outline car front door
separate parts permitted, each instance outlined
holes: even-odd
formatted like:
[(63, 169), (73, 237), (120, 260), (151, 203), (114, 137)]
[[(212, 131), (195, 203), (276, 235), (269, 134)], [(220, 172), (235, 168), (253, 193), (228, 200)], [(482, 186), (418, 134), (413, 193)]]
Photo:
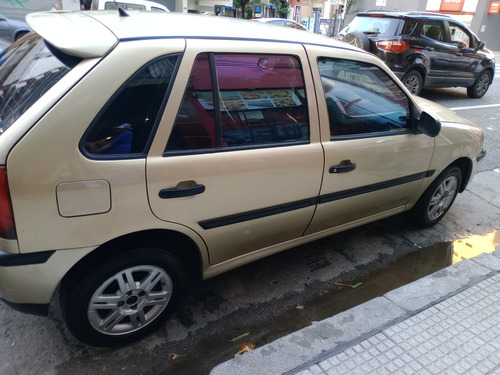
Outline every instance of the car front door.
[(450, 85), (465, 86), (469, 86), (473, 84), (476, 78), (475, 73), (483, 57), (481, 54), (475, 53), (476, 42), (469, 31), (456, 23), (449, 21), (448, 23), (448, 35), (450, 47), (453, 49), (453, 53), (451, 57), (446, 83)]
[(211, 264), (215, 264), (259, 250), (273, 252), (273, 246), (302, 236), (314, 213), (323, 172), (323, 152), (320, 140), (315, 95), (305, 52), (300, 46), (289, 45), (285, 50), (282, 45), (274, 43), (226, 42), (211, 50), (209, 41), (188, 40), (187, 48), (162, 121), (148, 156), (147, 165), (148, 192), (152, 211), (158, 218), (186, 226), (197, 232), (207, 245)]
[(324, 176), (317, 210), (307, 233), (326, 231), (334, 232), (344, 228), (365, 223), (403, 211), (407, 203), (416, 197), (428, 173), (434, 147), (434, 138), (412, 132), (412, 102), (387, 72), (380, 67), (367, 62), (357, 61), (360, 55), (350, 56), (348, 52), (335, 57), (329, 50), (318, 47), (308, 46), (308, 54), (316, 68), (313, 75), (319, 95), (318, 101), (325, 158)]

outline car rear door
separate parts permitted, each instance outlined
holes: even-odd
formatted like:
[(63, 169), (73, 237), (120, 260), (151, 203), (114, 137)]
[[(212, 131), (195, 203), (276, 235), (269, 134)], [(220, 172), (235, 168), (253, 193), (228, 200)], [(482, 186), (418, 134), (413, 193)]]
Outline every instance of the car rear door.
[(434, 139), (411, 131), (412, 104), (410, 98), (404, 93), (390, 74), (379, 66), (373, 64), (373, 60), (359, 61), (364, 56), (345, 51), (340, 54), (334, 50), (315, 46), (306, 46), (313, 68), (313, 74), (318, 94), (318, 105), (320, 112), (321, 133), (325, 152), (325, 163), (318, 207), (307, 233), (326, 231), (333, 232), (398, 213), (403, 211), (407, 203), (415, 199), (422, 188), (422, 182), (428, 175), (434, 147)]
[(305, 52), (301, 46), (239, 41), (213, 44), (208, 40), (188, 40), (186, 50), (160, 127), (151, 148), (147, 161), (148, 192), (152, 211), (160, 219), (184, 225), (196, 231), (207, 244), (211, 265), (256, 251), (273, 251), (272, 246), (302, 236), (314, 213), (323, 172), (323, 152), (319, 136), (315, 94)]

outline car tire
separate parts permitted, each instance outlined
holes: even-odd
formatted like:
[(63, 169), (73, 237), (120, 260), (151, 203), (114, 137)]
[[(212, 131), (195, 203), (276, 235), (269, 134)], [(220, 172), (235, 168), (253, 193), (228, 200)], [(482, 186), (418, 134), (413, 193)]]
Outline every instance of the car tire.
[(490, 71), (486, 70), (481, 72), (474, 82), (473, 86), (467, 88), (467, 93), (470, 98), (480, 98), (484, 96), (488, 90), (492, 80), (492, 77)]
[(370, 52), (371, 48), (370, 47), (370, 41), (368, 37), (362, 32), (352, 32), (345, 35), (342, 41), (350, 44), (366, 51)]
[(457, 195), (461, 185), (462, 179), (462, 170), (455, 166), (447, 169), (437, 177), (420, 198), (413, 208), (407, 214), (407, 218), (414, 224), (420, 227), (429, 227), (434, 225), (441, 220), (452, 205)]
[(82, 342), (95, 346), (109, 346), (122, 345), (135, 341), (153, 331), (168, 318), (177, 306), (185, 290), (186, 280), (186, 270), (182, 263), (176, 256), (165, 250), (156, 248), (135, 248), (115, 255), (88, 268), (78, 274), (83, 275), (76, 280), (69, 281), (64, 285), (61, 299), (63, 316), (71, 333)]
[(417, 71), (416, 70), (412, 70), (406, 74), (402, 79), (402, 82), (407, 89), (414, 95), (419, 95), (422, 89), (423, 83), (422, 75)]

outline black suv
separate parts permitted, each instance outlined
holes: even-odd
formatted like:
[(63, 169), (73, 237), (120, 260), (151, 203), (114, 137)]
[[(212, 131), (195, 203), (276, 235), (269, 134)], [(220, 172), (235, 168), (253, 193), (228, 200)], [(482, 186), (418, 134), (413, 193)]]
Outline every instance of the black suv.
[(418, 95), (422, 88), (457, 87), (466, 87), (468, 95), (473, 98), (480, 98), (486, 93), (493, 79), (495, 70), (495, 58), (491, 51), (485, 48), (485, 44), (463, 24), (445, 15), (426, 12), (413, 12), (399, 13), (376, 11), (359, 12), (349, 25), (337, 38), (370, 52), (382, 59), (412, 93)]

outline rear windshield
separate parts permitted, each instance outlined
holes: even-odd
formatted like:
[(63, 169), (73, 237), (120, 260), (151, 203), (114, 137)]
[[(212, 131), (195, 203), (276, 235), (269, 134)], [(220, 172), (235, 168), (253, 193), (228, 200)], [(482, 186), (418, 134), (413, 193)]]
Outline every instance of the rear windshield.
[(393, 18), (388, 18), (377, 16), (356, 16), (350, 24), (347, 32), (353, 32), (357, 31), (366, 33), (367, 34), (375, 34), (383, 36), (392, 36), (397, 35), (399, 27), (403, 21), (401, 19)]
[(33, 34), (14, 44), (0, 55), (0, 135), (8, 128), (41, 97), (65, 75), (71, 69), (66, 66), (50, 52), (42, 38), (35, 34)]

